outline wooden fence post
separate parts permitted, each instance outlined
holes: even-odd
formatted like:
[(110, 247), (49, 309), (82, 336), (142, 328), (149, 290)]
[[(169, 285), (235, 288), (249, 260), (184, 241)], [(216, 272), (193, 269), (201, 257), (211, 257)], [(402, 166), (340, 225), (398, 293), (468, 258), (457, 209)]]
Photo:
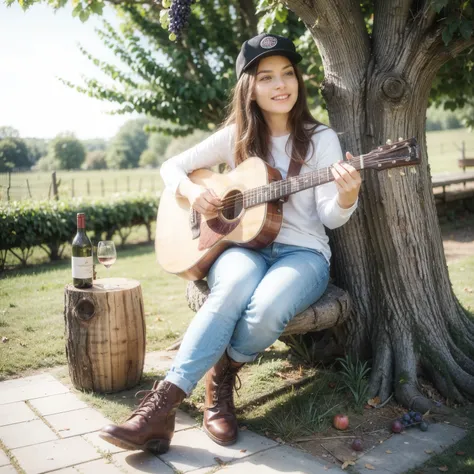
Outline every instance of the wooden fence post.
[(127, 176), (127, 192), (130, 192), (130, 176)]
[(141, 192), (142, 186), (142, 178), (139, 179), (139, 184), (138, 188), (139, 192)]
[(28, 192), (30, 198), (31, 200), (32, 196), (29, 184), (29, 180), (27, 178), (26, 180)]
[(114, 192), (117, 193), (118, 191), (118, 181), (116, 177), (114, 180)]
[(71, 179), (71, 196), (74, 197), (75, 195), (74, 180), (75, 179)]
[(90, 196), (90, 182), (88, 178), (87, 181), (87, 195)]
[(105, 180), (101, 179), (101, 195), (104, 196), (105, 194), (104, 185), (104, 181)]
[(52, 184), (53, 196), (55, 200), (57, 200), (59, 199), (58, 194), (58, 187), (56, 179), (56, 171), (53, 171), (52, 176)]
[(10, 196), (11, 180), (11, 172), (8, 172), (8, 178), (7, 195), (7, 201), (10, 201)]

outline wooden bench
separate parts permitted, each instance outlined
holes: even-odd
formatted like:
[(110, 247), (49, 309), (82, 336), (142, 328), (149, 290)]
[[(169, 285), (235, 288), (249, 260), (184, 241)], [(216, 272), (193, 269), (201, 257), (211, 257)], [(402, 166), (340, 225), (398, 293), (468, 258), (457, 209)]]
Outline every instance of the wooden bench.
[(474, 158), (468, 158), (466, 157), (465, 146), (465, 142), (463, 141), (461, 145), (461, 157), (458, 161), (458, 166), (463, 169), (463, 172), (465, 172), (467, 167), (474, 167)]
[[(432, 178), (432, 188), (436, 188), (441, 187), (443, 191), (442, 190), (442, 195), (443, 201), (447, 201), (446, 187), (452, 185), (459, 184), (463, 183), (465, 188), (467, 183), (474, 182), (474, 172), (459, 172), (457, 173), (446, 173), (434, 175)], [(457, 196), (458, 199), (461, 196)]]
[[(311, 332), (315, 332), (334, 327), (342, 323), (348, 319), (351, 311), (351, 300), (349, 294), (343, 290), (330, 283), (326, 291), (321, 298), (307, 309), (294, 317), (292, 321), (288, 324), (280, 338), (284, 340), (285, 336), (304, 334)], [(190, 309), (197, 312), (206, 300), (210, 291), (206, 281), (204, 279), (187, 283), (186, 296)]]
[(465, 173), (466, 167), (474, 167), (474, 158), (463, 158), (458, 160), (458, 166), (464, 169), (463, 170)]

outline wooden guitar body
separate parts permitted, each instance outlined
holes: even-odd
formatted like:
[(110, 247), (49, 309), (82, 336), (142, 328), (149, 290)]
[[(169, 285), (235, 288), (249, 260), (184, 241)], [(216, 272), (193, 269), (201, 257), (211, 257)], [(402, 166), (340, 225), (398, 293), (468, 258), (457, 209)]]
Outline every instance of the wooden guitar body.
[(271, 182), (281, 180), (281, 174), (256, 156), (246, 160), (236, 168), (227, 174), (220, 174), (204, 169), (196, 170), (188, 176), (195, 183), (214, 190), (221, 200), (235, 204), (220, 212), (215, 216), (208, 218), (193, 212), (186, 198), (176, 196), (167, 189), (163, 190), (158, 211), (155, 244), (158, 263), (167, 271), (189, 280), (196, 280), (204, 278), (210, 267), (221, 253), (230, 246), (237, 245), (252, 248), (262, 248), (268, 246), (276, 237), (280, 230), (282, 219), (281, 202), (268, 202), (245, 209), (242, 204), (242, 195), (244, 191), (267, 185)]

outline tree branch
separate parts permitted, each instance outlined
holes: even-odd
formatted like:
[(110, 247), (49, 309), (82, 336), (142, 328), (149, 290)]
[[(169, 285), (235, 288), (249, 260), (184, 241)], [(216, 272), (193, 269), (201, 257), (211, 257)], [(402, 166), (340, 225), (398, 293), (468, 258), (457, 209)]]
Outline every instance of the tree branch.
[[(359, 90), (365, 78), (366, 71), (370, 56), (370, 42), (360, 7), (359, 2), (355, 0), (281, 0), (284, 4), (303, 20), (314, 38), (321, 56), (325, 70), (326, 82), (331, 83), (337, 87), (348, 92)], [(349, 63), (352, 67), (346, 67)]]
[(420, 20), (419, 25), (422, 31), (426, 31), (434, 24), (437, 14), (432, 5), (432, 0), (424, 0), (423, 5), (420, 11)]
[(460, 38), (453, 40), (447, 45), (445, 45), (442, 39), (442, 29), (438, 28), (436, 34), (426, 35), (418, 50), (418, 54), (420, 55), (423, 62), (422, 67), (431, 70), (435, 75), (446, 62), (455, 57), (469, 47), (474, 45), (474, 35), (467, 40)]
[(241, 17), (244, 21), (246, 25), (246, 28), (249, 32), (251, 36), (257, 35), (257, 29), (258, 19), (255, 12), (255, 6), (253, 0), (239, 0), (240, 11), (241, 13)]
[(390, 70), (397, 59), (391, 52), (399, 49), (398, 44), (405, 42), (406, 29), (407, 23), (410, 17), (410, 10), (413, 0), (376, 0), (374, 13), (373, 46), (375, 58), (378, 66), (382, 69)]

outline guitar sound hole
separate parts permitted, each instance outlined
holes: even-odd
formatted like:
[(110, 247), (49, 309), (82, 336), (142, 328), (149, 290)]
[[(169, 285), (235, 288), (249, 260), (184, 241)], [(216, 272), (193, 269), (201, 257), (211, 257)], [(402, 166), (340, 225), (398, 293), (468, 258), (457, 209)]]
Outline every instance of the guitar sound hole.
[(243, 207), (243, 196), (241, 192), (235, 189), (226, 195), (223, 201), (224, 207), (221, 212), (224, 219), (231, 221), (239, 217), (242, 211)]

